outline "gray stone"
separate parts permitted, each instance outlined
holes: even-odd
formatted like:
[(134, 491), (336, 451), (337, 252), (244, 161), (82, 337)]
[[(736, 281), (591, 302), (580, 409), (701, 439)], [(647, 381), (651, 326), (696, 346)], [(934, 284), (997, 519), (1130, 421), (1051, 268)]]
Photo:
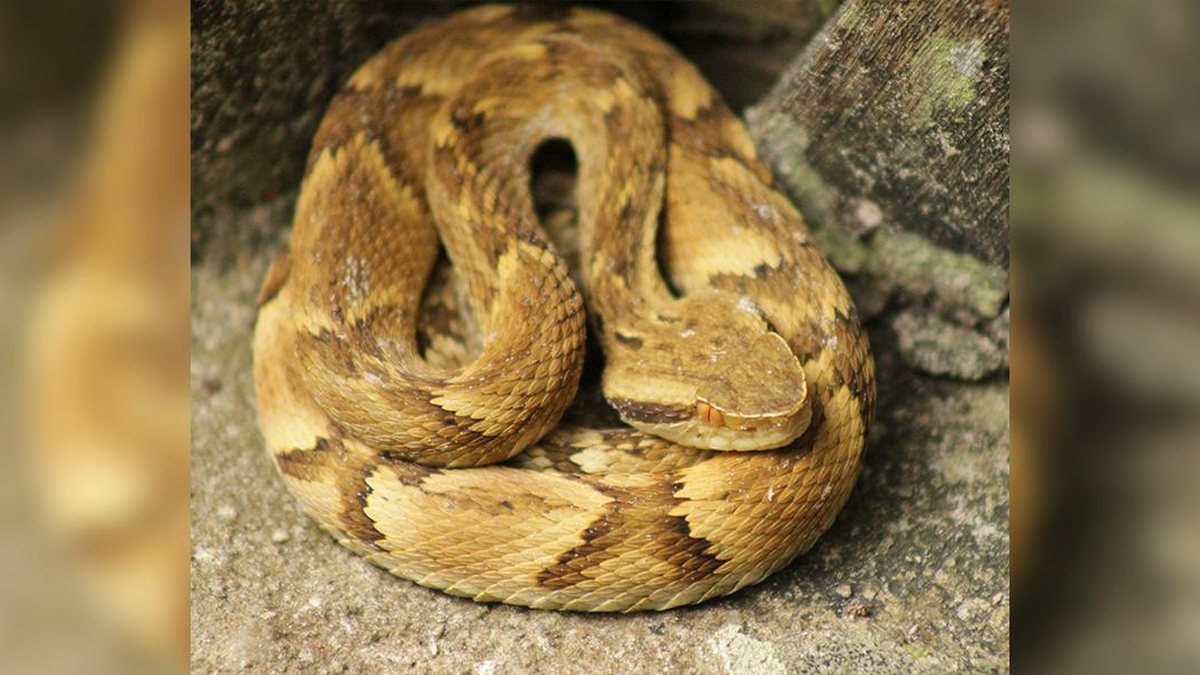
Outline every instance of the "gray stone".
[(899, 352), (904, 361), (920, 371), (935, 375), (944, 375), (970, 381), (979, 380), (999, 370), (1006, 363), (1002, 349), (986, 337), (966, 327), (952, 323), (934, 314), (918, 310), (905, 310), (896, 316), (892, 322), (892, 327), (898, 338)]
[(937, 246), (917, 234), (905, 232), (881, 232), (872, 238), (865, 265), (868, 274), (902, 292), (909, 301), (929, 300), (947, 312), (966, 312), (978, 318), (992, 318), (999, 314), (1008, 295), (1008, 282), (1006, 269), (986, 264), (969, 255), (957, 253)]

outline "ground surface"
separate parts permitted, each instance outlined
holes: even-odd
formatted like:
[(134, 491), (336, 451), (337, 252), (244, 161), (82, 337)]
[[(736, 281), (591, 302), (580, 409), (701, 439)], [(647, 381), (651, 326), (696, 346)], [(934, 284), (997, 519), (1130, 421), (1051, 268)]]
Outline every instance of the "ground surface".
[[(1008, 386), (1005, 371), (973, 384), (917, 375), (903, 358), (895, 330), (910, 323), (877, 318), (870, 323), (880, 371), (880, 414), (859, 482), (838, 522), (810, 553), (759, 586), (700, 607), (655, 614), (589, 616), (480, 605), (443, 595), (389, 576), (341, 548), (302, 513), (277, 476), (256, 427), (250, 352), (256, 290), (271, 251), (266, 249), (231, 264), (199, 263), (193, 269), (192, 666), (199, 672), (264, 671), (355, 672), (418, 670), (473, 673), (662, 671), (734, 673), (998, 671), (1008, 666)], [(284, 206), (243, 213), (232, 229), (264, 227), (287, 214)]]

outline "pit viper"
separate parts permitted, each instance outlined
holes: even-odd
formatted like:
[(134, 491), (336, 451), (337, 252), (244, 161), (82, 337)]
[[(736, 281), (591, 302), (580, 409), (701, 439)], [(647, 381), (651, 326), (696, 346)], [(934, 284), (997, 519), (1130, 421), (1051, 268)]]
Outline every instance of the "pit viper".
[[(488, 6), (469, 9), (404, 34), (362, 65), (333, 100), (314, 138), (288, 244), (267, 271), (260, 296), (253, 348), (258, 415), (267, 448), (287, 485), (309, 515), (347, 547), (395, 575), (457, 596), (548, 609), (591, 611), (659, 610), (704, 601), (761, 581), (810, 547), (839, 513), (855, 481), (875, 402), (874, 366), (868, 343), (843, 282), (817, 251), (796, 208), (778, 191), (744, 127), (694, 67), (646, 29), (597, 10)], [(531, 157), (549, 141), (566, 142), (575, 155), (579, 284), (540, 220), (531, 193)], [(596, 424), (568, 409), (580, 387), (589, 335), (604, 357), (594, 406), (610, 406), (618, 419)]]

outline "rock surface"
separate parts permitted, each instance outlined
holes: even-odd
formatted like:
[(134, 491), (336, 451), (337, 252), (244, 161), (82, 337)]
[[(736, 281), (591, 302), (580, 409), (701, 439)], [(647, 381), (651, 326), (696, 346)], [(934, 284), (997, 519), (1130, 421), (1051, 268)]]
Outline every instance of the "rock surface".
[(934, 375), (945, 375), (964, 380), (976, 381), (994, 373), (1004, 365), (1004, 356), (1001, 348), (986, 337), (977, 332), (945, 320), (928, 312), (906, 310), (897, 315), (892, 324), (893, 329), (898, 337), (900, 355), (905, 362), (919, 371)]

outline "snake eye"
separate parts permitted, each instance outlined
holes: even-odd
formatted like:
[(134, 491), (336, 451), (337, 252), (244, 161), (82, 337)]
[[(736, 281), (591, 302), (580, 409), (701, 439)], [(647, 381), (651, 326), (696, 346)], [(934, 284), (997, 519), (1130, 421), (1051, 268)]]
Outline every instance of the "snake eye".
[(701, 401), (696, 404), (696, 416), (707, 424), (714, 426), (723, 426), (724, 422), (724, 416), (720, 411), (704, 401)]

